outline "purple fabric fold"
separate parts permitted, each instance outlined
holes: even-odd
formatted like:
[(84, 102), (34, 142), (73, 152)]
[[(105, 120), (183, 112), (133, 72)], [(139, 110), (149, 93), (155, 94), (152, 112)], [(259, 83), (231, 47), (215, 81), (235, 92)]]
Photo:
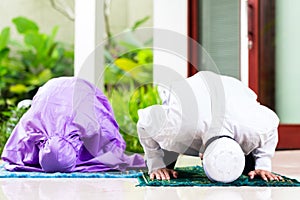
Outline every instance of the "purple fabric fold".
[(136, 154), (129, 156), (124, 153), (126, 146), (125, 142), (119, 132), (119, 128), (114, 116), (113, 111), (105, 95), (91, 83), (76, 77), (61, 77), (49, 80), (46, 84), (39, 89), (32, 102), (31, 108), (25, 113), (16, 126), (6, 144), (2, 154), (2, 159), (7, 162), (6, 169), (13, 171), (74, 172), (97, 172), (111, 170), (125, 170), (128, 168), (145, 167), (144, 158), (140, 155)]

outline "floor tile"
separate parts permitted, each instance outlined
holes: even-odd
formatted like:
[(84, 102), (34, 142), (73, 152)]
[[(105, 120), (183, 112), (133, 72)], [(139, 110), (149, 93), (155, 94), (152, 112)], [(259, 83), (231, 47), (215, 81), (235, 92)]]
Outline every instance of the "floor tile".
[[(171, 200), (189, 200), (193, 199), (216, 200), (251, 200), (268, 200), (299, 199), (300, 195), (300, 187), (223, 187), (136, 187), (137, 183), (137, 179), (24, 179), (21, 178), (17, 179), (0, 179), (0, 200), (12, 200), (19, 199), (26, 200), (45, 199), (66, 200), (70, 199), (75, 200), (79, 199), (92, 200), (99, 199), (104, 200), (108, 199), (119, 200), (137, 200), (141, 199), (146, 200), (156, 200), (160, 199)], [(296, 151), (276, 151), (273, 161), (273, 171), (300, 180), (300, 150)], [(183, 156), (177, 164), (179, 166), (189, 165), (200, 162), (198, 158)]]

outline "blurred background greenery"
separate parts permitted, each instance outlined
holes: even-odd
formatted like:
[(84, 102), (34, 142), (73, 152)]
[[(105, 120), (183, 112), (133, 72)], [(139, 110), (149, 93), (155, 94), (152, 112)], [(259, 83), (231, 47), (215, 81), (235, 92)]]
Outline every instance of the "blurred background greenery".
[[(152, 36), (149, 38), (144, 38), (144, 42), (139, 40), (135, 37), (135, 31), (151, 17), (147, 16), (137, 21), (122, 34), (126, 35), (120, 39), (112, 36), (113, 34), (109, 32), (109, 29), (106, 30), (108, 38), (105, 49), (105, 71), (104, 76), (105, 93), (112, 105), (116, 119), (120, 128), (120, 132), (125, 140), (127, 145), (126, 151), (131, 152), (137, 152), (142, 153), (143, 149), (139, 142), (136, 126), (138, 119), (137, 110), (155, 104), (161, 104), (161, 100), (158, 93), (157, 86), (153, 86), (153, 51), (148, 47), (152, 45)], [(106, 19), (106, 24), (110, 24), (107, 20), (110, 18), (107, 15)]]
[(38, 88), (51, 78), (66, 75), (72, 75), (73, 71), (74, 53), (73, 46), (56, 41), (55, 37), (58, 31), (58, 27), (54, 27), (50, 34), (43, 33), (39, 31), (39, 26), (34, 22), (24, 17), (16, 17), (12, 21), (19, 33), (23, 38), (22, 43), (10, 37), (10, 29), (8, 26), (1, 31), (0, 40), (0, 76), (1, 80), (0, 85), (0, 93), (1, 97), (0, 101), (1, 115), (1, 121), (6, 120), (5, 114), (3, 112), (8, 111), (8, 107), (16, 105), (20, 100), (27, 99), (31, 99)]
[(68, 44), (57, 41), (55, 37), (59, 29), (58, 27), (53, 27), (51, 34), (42, 33), (39, 28), (38, 24), (31, 20), (24, 17), (17, 17), (12, 20), (14, 27), (22, 38), (21, 42), (11, 37), (11, 27), (4, 27), (0, 35), (0, 105), (0, 151), (2, 152), (3, 147), (13, 128), (26, 110), (21, 108), (17, 109), (17, 104), (24, 99), (32, 99), (38, 88), (50, 79), (56, 77), (73, 75), (74, 50), (73, 45)]
[[(0, 133), (0, 154), (13, 129), (18, 122), (22, 115), (26, 112), (26, 108), (17, 108), (17, 104), (24, 99), (32, 99), (39, 87), (52, 78), (62, 76), (72, 76), (74, 64), (74, 48), (73, 44), (59, 41), (56, 37), (59, 30), (59, 26), (54, 26), (49, 34), (42, 32), (38, 23), (26, 17), (19, 16), (12, 19), (12, 27), (8, 26), (3, 28), (0, 34)], [(108, 31), (112, 30), (107, 28), (107, 43), (105, 47), (105, 57), (104, 92), (108, 98), (113, 108), (115, 116), (120, 128), (120, 132), (127, 143), (127, 152), (144, 152), (137, 137), (136, 124), (138, 119), (137, 110), (152, 105), (161, 103), (156, 86), (152, 85), (153, 55), (153, 51), (149, 47), (152, 43), (152, 38), (150, 37), (142, 41), (138, 41), (134, 34), (136, 30), (150, 19), (150, 16), (146, 16), (137, 21), (130, 27), (125, 30), (129, 36), (121, 40), (117, 40), (113, 37), (114, 33)], [(104, 12), (106, 15), (106, 27), (110, 27), (109, 21), (110, 17), (109, 12)], [(13, 28), (18, 37), (22, 40), (16, 39), (16, 35), (11, 33)]]

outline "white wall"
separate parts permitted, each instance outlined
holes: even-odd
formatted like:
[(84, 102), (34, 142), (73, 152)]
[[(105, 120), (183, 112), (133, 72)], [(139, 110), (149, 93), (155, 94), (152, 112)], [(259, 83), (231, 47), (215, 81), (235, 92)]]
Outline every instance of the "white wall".
[[(13, 27), (11, 20), (16, 17), (20, 16), (24, 16), (37, 22), (43, 32), (50, 33), (53, 27), (57, 24), (60, 28), (57, 37), (58, 40), (63, 41), (70, 43), (74, 43), (74, 21), (71, 21), (64, 16), (52, 7), (49, 0), (0, 0), (0, 30), (7, 26)], [(110, 19), (111, 29), (114, 35), (123, 31), (127, 28), (133, 25), (136, 21), (145, 17), (146, 16), (152, 16), (142, 27), (152, 27), (153, 21), (152, 15), (153, 15), (153, 0), (111, 0), (111, 14)], [(75, 0), (56, 0), (59, 1), (66, 2), (74, 11)], [(12, 28), (13, 39), (18, 36), (15, 29)], [(103, 0), (96, 0), (100, 2), (103, 2)], [(103, 15), (102, 12), (97, 14)], [(104, 38), (104, 32), (103, 35)]]
[(75, 0), (75, 18), (76, 16), (75, 25), (75, 60), (74, 75), (78, 77), (82, 78), (95, 84), (99, 87), (102, 87), (103, 79), (104, 60), (103, 53), (103, 47), (102, 43), (104, 34), (103, 7), (103, 2), (98, 0), (90, 0), (87, 2), (83, 0)]
[[(153, 22), (154, 28), (159, 28), (171, 30), (183, 35), (187, 37), (187, 1), (177, 0), (153, 0), (153, 10), (154, 16)], [(248, 85), (248, 52), (247, 17), (247, 0), (240, 0), (240, 36), (241, 40), (240, 53), (240, 74), (242, 82)], [(161, 65), (170, 67), (175, 70), (180, 74), (185, 77), (187, 76), (187, 61), (182, 59), (175, 55), (165, 52), (158, 50), (154, 50), (154, 64), (158, 66)], [(156, 67), (154, 70), (154, 79), (159, 72)], [(154, 47), (157, 43), (155, 32), (154, 33)], [(182, 55), (187, 57), (187, 51)], [(180, 46), (184, 49), (188, 48), (185, 46)], [(175, 44), (178, 41), (174, 41)]]
[[(102, 69), (89, 67), (82, 67), (89, 65), (94, 66), (102, 64), (91, 57), (96, 57), (95, 52), (96, 46), (100, 44), (105, 37), (105, 33), (103, 21), (103, 0), (91, 0), (87, 1), (83, 0), (77, 0), (77, 13), (79, 13), (79, 18), (75, 26), (75, 22), (70, 20), (52, 7), (49, 0), (0, 0), (0, 29), (1, 29), (7, 26), (11, 27), (12, 37), (14, 39), (21, 39), (12, 22), (12, 19), (19, 16), (24, 16), (36, 22), (39, 26), (41, 31), (47, 33), (51, 33), (52, 28), (57, 25), (60, 27), (57, 37), (58, 40), (72, 44), (75, 43), (75, 74), (92, 82), (97, 83)], [(112, 34), (118, 34), (134, 24), (138, 20), (143, 18), (150, 15), (150, 19), (141, 27), (151, 27), (153, 22), (152, 14), (153, 14), (152, 0), (111, 0), (110, 22)], [(75, 13), (75, 0), (57, 0), (57, 2), (63, 2), (70, 6)], [(101, 57), (99, 62), (104, 62)], [(75, 31), (76, 33), (76, 42), (75, 39)]]
[[(101, 87), (104, 78), (103, 75), (104, 66), (103, 51), (103, 40), (105, 36), (104, 21), (104, 0), (91, 0), (87, 1), (81, 0), (75, 0), (76, 21), (75, 22), (75, 76), (78, 76), (96, 84)], [(133, 25), (138, 20), (152, 14), (152, 5), (150, 0), (142, 0), (144, 1), (132, 0), (128, 1), (112, 0), (110, 6), (109, 18), (111, 31), (113, 35), (121, 32)], [(151, 19), (146, 23), (143, 26), (151, 25), (152, 20)]]
[[(7, 26), (11, 27), (12, 38), (19, 38), (17, 32), (12, 23), (12, 19), (19, 16), (24, 16), (28, 18), (37, 22), (40, 27), (41, 31), (49, 34), (54, 26), (58, 25), (60, 28), (57, 37), (58, 40), (63, 41), (70, 43), (73, 43), (74, 39), (74, 22), (71, 21), (54, 9), (52, 7), (49, 0), (0, 0), (0, 30)], [(73, 0), (64, 0), (71, 6), (73, 6)]]
[(287, 123), (300, 124), (300, 108), (299, 104), (300, 100), (300, 79), (299, 81), (300, 73), (300, 61), (299, 56), (300, 36), (300, 27), (297, 21), (300, 20), (300, 14), (299, 10), (300, 6), (300, 0), (276, 0), (276, 54), (275, 58), (276, 68), (275, 73), (276, 71), (276, 100), (275, 98), (276, 106), (276, 111), (279, 116), (281, 123)]
[(153, 25), (153, 0), (111, 0), (111, 13), (110, 18), (111, 30), (114, 35), (123, 31), (127, 28), (133, 26), (136, 21), (141, 19), (147, 16), (150, 16), (150, 19), (144, 24), (140, 27), (152, 27)]
[[(179, 34), (183, 36), (187, 36), (187, 1), (179, 0), (153, 0), (153, 9), (154, 15), (153, 24), (154, 28), (165, 29), (176, 32), (174, 33), (170, 32), (170, 35), (174, 35)], [(181, 56), (176, 55), (169, 52), (164, 51), (156, 49), (154, 52), (154, 81), (160, 72), (158, 68), (160, 66), (165, 66), (171, 68), (180, 74), (185, 77), (187, 76), (187, 60), (183, 59), (182, 57), (187, 57), (187, 43), (183, 44), (179, 42), (177, 48), (185, 49), (184, 50)], [(158, 33), (154, 32), (154, 46), (160, 46), (159, 44), (161, 37), (159, 31)], [(176, 46), (176, 41), (172, 41)]]

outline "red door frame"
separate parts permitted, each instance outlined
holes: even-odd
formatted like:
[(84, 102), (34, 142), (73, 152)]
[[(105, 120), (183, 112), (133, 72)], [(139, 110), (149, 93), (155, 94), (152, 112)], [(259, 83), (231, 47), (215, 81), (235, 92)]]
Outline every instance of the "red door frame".
[[(260, 27), (262, 27), (260, 23), (260, 0), (248, 0), (248, 19), (249, 38), (252, 42), (251, 46), (252, 46), (249, 50), (249, 87), (253, 90), (259, 95), (259, 82), (260, 78), (259, 69), (260, 55), (264, 52), (261, 52), (260, 43)], [(280, 124), (279, 129), (279, 142), (276, 149), (300, 149), (300, 124), (291, 125), (287, 124)], [(188, 18), (187, 16), (188, 24), (188, 36), (195, 41), (199, 41), (199, 0), (188, 0)], [(197, 63), (197, 49), (194, 45), (188, 44), (188, 53), (189, 59), (193, 61), (192, 63)], [(194, 75), (197, 71), (197, 67), (192, 65), (193, 64), (189, 63), (187, 65), (188, 76)]]
[[(259, 82), (262, 77), (259, 72), (260, 71), (259, 66), (263, 66), (260, 61), (265, 58), (259, 57), (266, 54), (265, 49), (262, 45), (263, 38), (263, 34), (259, 34), (265, 30), (260, 30), (267, 26), (266, 25), (262, 18), (263, 18), (264, 11), (267, 1), (263, 2), (259, 0), (248, 0), (248, 36), (252, 43), (252, 48), (249, 49), (249, 87), (254, 90), (258, 94), (260, 94), (260, 86)], [(278, 132), (279, 132), (279, 141), (276, 149), (300, 149), (300, 125), (296, 124), (293, 125), (289, 124), (280, 124)], [(273, 19), (275, 21), (275, 14)], [(273, 58), (275, 60), (275, 54)], [(264, 2), (264, 7), (262, 6)], [(275, 29), (275, 25), (273, 28)]]
[(258, 8), (259, 4), (259, 0), (248, 0), (248, 35), (249, 45), (251, 45), (248, 52), (249, 54), (249, 86), (257, 95), (259, 91), (259, 84), (258, 80), (259, 76), (259, 72), (258, 68), (259, 64), (259, 43), (260, 45), (259, 36), (259, 10)]
[(188, 57), (190, 62), (187, 63), (187, 71), (188, 77), (193, 75), (198, 72), (197, 71), (197, 66), (193, 66), (193, 64), (198, 64), (198, 50), (197, 43), (199, 40), (199, 20), (198, 18), (199, 14), (198, 9), (199, 11), (199, 1), (197, 0), (188, 0), (188, 14), (187, 21), (188, 27), (187, 33), (188, 31), (188, 37), (192, 40), (188, 40), (189, 44), (188, 45)]

